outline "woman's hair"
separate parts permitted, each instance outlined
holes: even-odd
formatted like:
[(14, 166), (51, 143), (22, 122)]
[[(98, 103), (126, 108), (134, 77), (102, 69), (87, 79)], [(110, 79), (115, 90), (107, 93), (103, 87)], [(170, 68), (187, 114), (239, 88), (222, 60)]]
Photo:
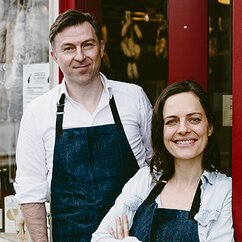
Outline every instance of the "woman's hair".
[(163, 175), (162, 177), (168, 180), (173, 176), (174, 172), (174, 157), (169, 153), (164, 144), (163, 133), (164, 124), (163, 115), (164, 104), (168, 98), (176, 94), (186, 92), (192, 92), (196, 96), (197, 96), (204, 110), (209, 123), (213, 128), (213, 133), (208, 138), (208, 143), (204, 151), (202, 162), (202, 166), (204, 170), (210, 171), (214, 171), (219, 168), (220, 158), (220, 154), (215, 137), (215, 122), (213, 114), (209, 103), (207, 94), (201, 87), (197, 82), (189, 80), (175, 82), (169, 85), (164, 89), (158, 98), (154, 106), (153, 114), (152, 119), (151, 138), (153, 147), (153, 156), (150, 163), (150, 170), (152, 175), (154, 171), (162, 171)]
[(61, 32), (66, 28), (68, 27), (80, 25), (84, 23), (85, 22), (87, 22), (91, 24), (96, 34), (99, 41), (103, 40), (102, 39), (101, 30), (100, 32), (100, 27), (93, 18), (91, 14), (87, 13), (83, 13), (77, 10), (71, 9), (68, 10), (62, 13), (56, 18), (55, 22), (51, 25), (50, 29), (49, 38), (50, 43), (53, 49), (54, 45), (53, 47), (54, 40), (57, 34)]

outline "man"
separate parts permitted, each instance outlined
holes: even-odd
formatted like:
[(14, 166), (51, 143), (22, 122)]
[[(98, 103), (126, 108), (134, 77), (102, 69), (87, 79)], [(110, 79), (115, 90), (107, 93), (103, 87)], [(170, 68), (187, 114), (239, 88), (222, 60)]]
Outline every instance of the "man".
[(89, 14), (81, 13), (75, 10), (69, 10), (59, 15), (51, 27), (49, 37), (52, 48), (51, 55), (62, 71), (64, 75), (62, 83), (29, 104), (22, 118), (16, 152), (17, 170), (15, 187), (17, 200), (21, 205), (27, 227), (34, 241), (47, 241), (45, 210), (44, 202), (48, 201), (48, 197), (50, 193), (52, 224), (52, 231), (53, 241), (89, 242), (93, 233), (104, 216), (113, 204), (115, 199), (120, 192), (124, 184), (140, 167), (144, 166), (151, 156), (150, 137), (151, 105), (142, 89), (136, 85), (108, 80), (100, 71), (101, 60), (104, 52), (104, 43), (95, 22)]

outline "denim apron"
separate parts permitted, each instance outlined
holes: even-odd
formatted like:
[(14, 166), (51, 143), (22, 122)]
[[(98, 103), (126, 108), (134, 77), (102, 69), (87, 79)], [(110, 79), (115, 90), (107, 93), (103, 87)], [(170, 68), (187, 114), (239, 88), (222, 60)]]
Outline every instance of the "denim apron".
[(106, 125), (66, 129), (62, 129), (64, 110), (65, 96), (63, 93), (57, 106), (56, 131), (56, 136), (53, 163), (53, 169), (51, 185), (51, 206), (52, 228), (52, 237), (54, 242), (90, 242), (92, 234), (97, 228), (102, 219), (114, 203), (115, 199), (120, 193), (124, 184), (135, 174), (139, 167), (127, 139), (114, 101), (114, 97), (111, 98), (109, 102), (115, 123)]
[(193, 201), (192, 206), (190, 211), (171, 209), (158, 208), (158, 204), (154, 201), (161, 192), (166, 184), (162, 182), (157, 184), (152, 190), (144, 202), (140, 206), (136, 212), (133, 220), (133, 224), (130, 230), (130, 236), (134, 236), (143, 242), (199, 242), (198, 229), (198, 223), (194, 218), (195, 214), (199, 211), (200, 204), (201, 184), (201, 180), (195, 194)]

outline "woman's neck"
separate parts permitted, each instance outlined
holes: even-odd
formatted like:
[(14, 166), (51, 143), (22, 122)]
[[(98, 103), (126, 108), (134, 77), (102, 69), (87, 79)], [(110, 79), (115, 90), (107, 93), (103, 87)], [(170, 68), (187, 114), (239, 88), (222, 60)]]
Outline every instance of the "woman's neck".
[(174, 184), (179, 184), (179, 186), (186, 186), (197, 185), (198, 181), (199, 181), (201, 176), (203, 172), (203, 169), (201, 165), (195, 165), (195, 164), (191, 166), (191, 165), (189, 166), (185, 164), (175, 164), (175, 172), (173, 176), (169, 181), (170, 182), (171, 182)]

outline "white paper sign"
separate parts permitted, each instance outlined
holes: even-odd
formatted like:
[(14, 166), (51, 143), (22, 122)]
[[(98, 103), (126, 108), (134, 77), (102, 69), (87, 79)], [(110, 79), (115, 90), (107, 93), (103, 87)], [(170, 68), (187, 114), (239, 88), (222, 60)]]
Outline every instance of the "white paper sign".
[(34, 99), (39, 96), (45, 93), (50, 89), (49, 76), (49, 63), (42, 63), (38, 64), (31, 64), (23, 65), (23, 112), (25, 109), (27, 104)]
[(232, 95), (223, 95), (223, 126), (232, 126)]

